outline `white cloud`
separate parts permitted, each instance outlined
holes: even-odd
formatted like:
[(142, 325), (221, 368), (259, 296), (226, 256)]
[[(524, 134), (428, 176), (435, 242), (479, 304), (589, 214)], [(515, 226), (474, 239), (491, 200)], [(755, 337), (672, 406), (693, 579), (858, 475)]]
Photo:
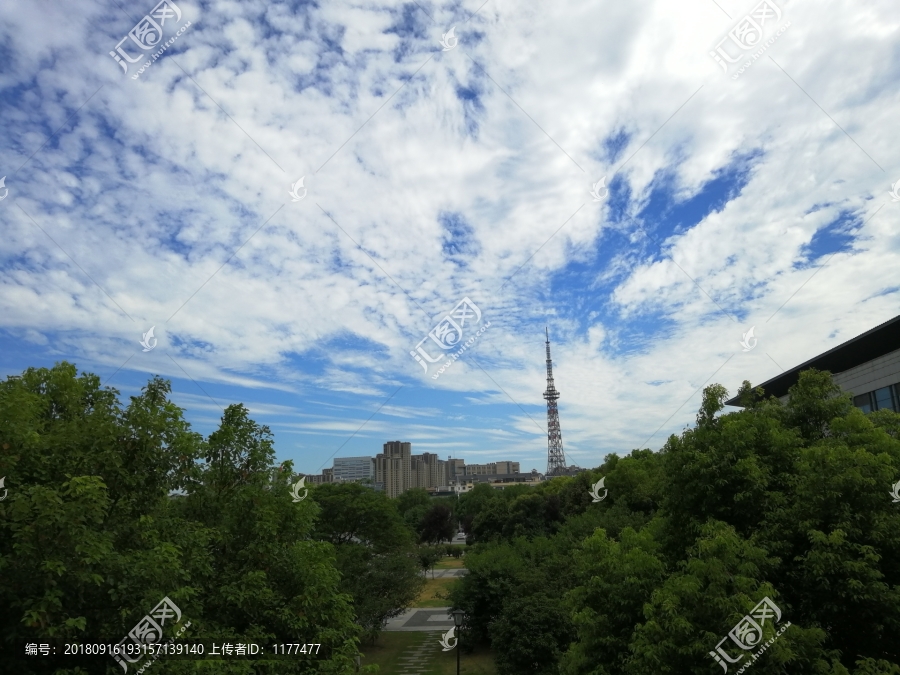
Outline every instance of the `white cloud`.
[[(713, 3), (528, 4), (491, 0), (468, 24), (447, 6), (407, 14), (379, 4), (329, 4), (298, 9), (258, 2), (180, 3), (193, 25), (137, 82), (127, 78), (107, 53), (134, 22), (120, 15), (104, 18), (91, 3), (0, 8), (1, 23), (15, 63), (0, 79), (6, 91), (3, 163), (11, 198), (0, 202), (4, 222), (0, 248), (0, 328), (71, 359), (115, 369), (134, 351), (128, 368), (183, 378), (166, 351), (196, 380), (294, 394), (313, 386), (365, 402), (357, 409), (373, 410), (401, 384), (420, 393), (399, 412), (368, 422), (364, 434), (421, 434), (422, 443), (467, 443), (470, 453), (546, 453), (540, 429), (496, 387), (501, 386), (543, 426), (543, 324), (551, 319), (565, 448), (581, 461), (597, 464), (606, 452), (635, 448), (686, 401), (649, 446), (693, 420), (701, 385), (735, 352), (714, 378), (733, 389), (745, 378), (758, 382), (806, 359), (896, 314), (896, 292), (888, 294), (898, 251), (898, 210), (885, 193), (899, 177), (897, 69), (891, 56), (898, 22), (886, 0), (861, 7), (847, 0), (784, 7), (792, 27), (739, 80), (729, 80), (706, 53), (753, 3)], [(645, 238), (604, 238), (614, 202), (592, 203), (589, 186), (637, 152), (620, 173), (631, 191), (630, 214), (646, 206), (661, 174), (671, 175), (678, 199), (690, 197), (735, 157), (756, 151), (748, 184), (724, 209), (683, 232), (662, 231), (663, 249)], [(472, 352), (495, 382), (466, 360), (432, 382), (407, 353), (464, 294), (476, 301), (493, 324)], [(817, 230), (848, 209), (864, 220), (850, 252), (836, 254), (815, 277), (803, 252)], [(443, 252), (442, 214), (457, 213), (472, 227), (467, 251), (453, 263)], [(351, 434), (368, 414), (296, 426), (329, 434)], [(580, 306), (589, 293), (566, 274), (587, 265), (596, 304), (588, 321)], [(623, 128), (631, 137), (616, 163), (601, 158), (603, 141)], [(463, 428), (436, 423), (457, 404), (482, 421)], [(436, 40), (456, 21), (459, 48), (442, 53)], [(136, 341), (154, 324), (161, 347), (143, 355)], [(739, 335), (755, 323), (760, 347), (741, 354)], [(302, 175), (309, 196), (292, 204), (286, 191)], [(614, 247), (607, 266), (593, 262), (599, 244)], [(648, 344), (629, 344), (634, 331), (646, 333)], [(641, 322), (671, 325), (659, 336)], [(485, 417), (502, 409), (503, 421)]]

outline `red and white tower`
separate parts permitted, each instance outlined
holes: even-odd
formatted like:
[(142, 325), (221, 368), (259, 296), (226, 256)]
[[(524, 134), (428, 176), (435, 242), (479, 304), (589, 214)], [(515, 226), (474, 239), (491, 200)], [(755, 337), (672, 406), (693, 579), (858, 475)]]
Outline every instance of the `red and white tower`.
[(557, 405), (557, 401), (560, 395), (554, 384), (548, 329), (545, 326), (546, 343), (547, 388), (543, 395), (547, 402), (548, 448), (548, 458), (546, 476), (560, 475), (566, 472), (566, 462), (563, 448), (560, 423)]

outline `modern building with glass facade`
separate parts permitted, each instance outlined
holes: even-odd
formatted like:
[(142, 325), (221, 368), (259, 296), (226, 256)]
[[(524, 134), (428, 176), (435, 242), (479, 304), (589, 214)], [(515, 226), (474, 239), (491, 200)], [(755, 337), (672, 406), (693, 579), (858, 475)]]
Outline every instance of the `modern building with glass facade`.
[(333, 473), (335, 481), (357, 481), (365, 479), (370, 479), (374, 480), (375, 474), (375, 460), (373, 457), (365, 456), (363, 457), (351, 457), (335, 458), (333, 462)]
[[(900, 315), (760, 385), (767, 396), (773, 395), (786, 402), (789, 388), (798, 382), (800, 372), (812, 368), (833, 373), (833, 381), (852, 396), (854, 405), (865, 413), (886, 408), (900, 413)], [(736, 398), (732, 398), (725, 405), (740, 406)]]

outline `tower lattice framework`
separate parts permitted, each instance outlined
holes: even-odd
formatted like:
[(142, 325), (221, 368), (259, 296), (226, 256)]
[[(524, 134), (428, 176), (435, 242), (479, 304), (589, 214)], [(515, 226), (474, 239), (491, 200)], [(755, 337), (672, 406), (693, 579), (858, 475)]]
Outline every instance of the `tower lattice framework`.
[(549, 331), (545, 327), (546, 339), (547, 388), (543, 395), (547, 403), (548, 445), (548, 458), (546, 475), (551, 476), (566, 471), (566, 462), (563, 447), (557, 403), (560, 393), (555, 387), (552, 371), (552, 363), (550, 350)]

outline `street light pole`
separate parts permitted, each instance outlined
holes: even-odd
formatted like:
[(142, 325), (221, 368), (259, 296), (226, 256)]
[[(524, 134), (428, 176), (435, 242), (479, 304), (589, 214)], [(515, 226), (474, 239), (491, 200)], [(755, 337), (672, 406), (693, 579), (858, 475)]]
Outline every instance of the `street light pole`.
[(457, 675), (460, 675), (460, 651), (461, 627), (463, 622), (464, 614), (462, 610), (457, 609), (452, 612), (454, 623), (457, 629), (457, 641), (456, 645), (457, 657)]

